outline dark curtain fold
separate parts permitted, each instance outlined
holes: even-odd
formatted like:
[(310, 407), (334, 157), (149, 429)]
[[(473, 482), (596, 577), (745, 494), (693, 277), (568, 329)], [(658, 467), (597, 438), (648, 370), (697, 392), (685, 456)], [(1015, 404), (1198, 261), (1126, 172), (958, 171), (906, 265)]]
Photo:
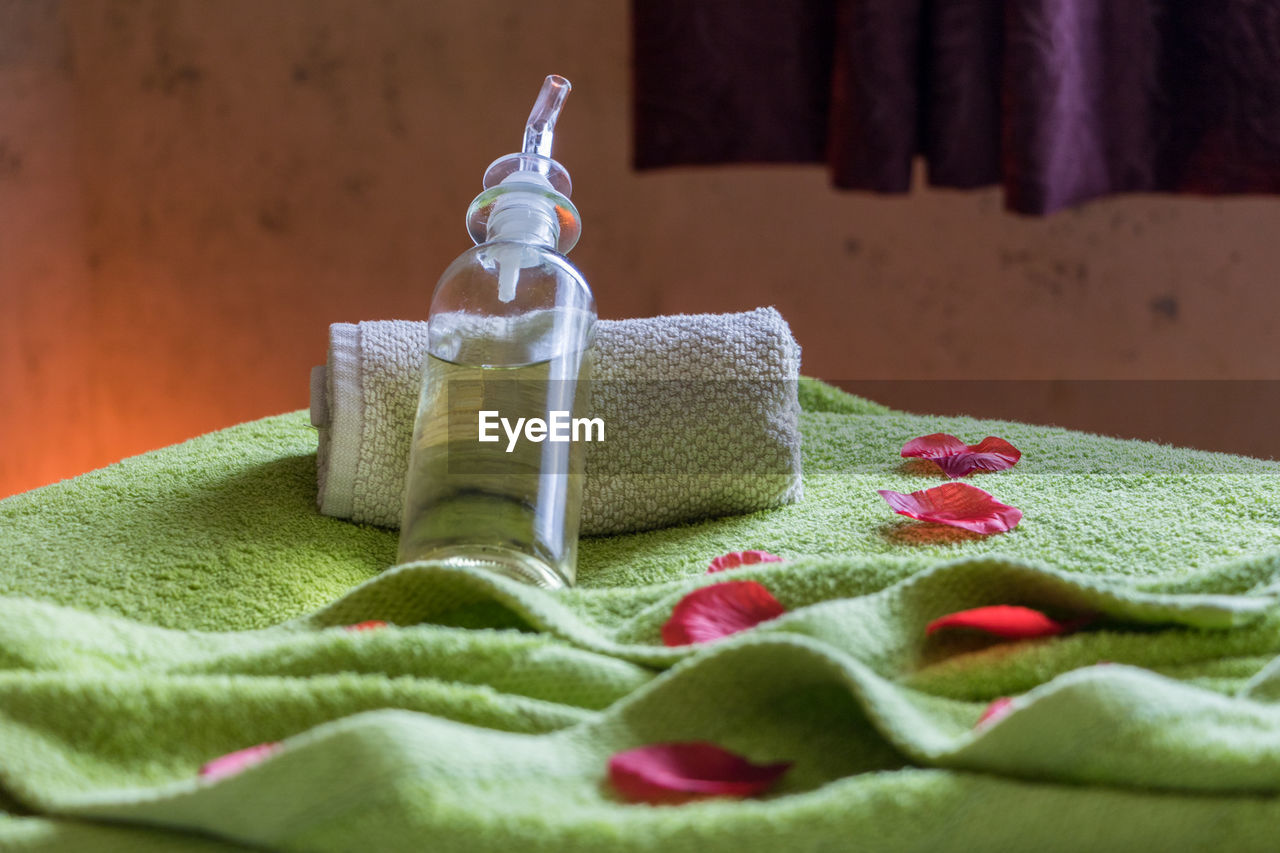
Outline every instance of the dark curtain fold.
[(640, 169), (715, 163), (825, 162), (839, 188), (892, 192), (909, 190), (913, 158), (923, 156), (930, 184), (957, 189), (1002, 184), (1010, 210), (1042, 215), (1089, 199), (1121, 192), (1280, 193), (1280, 0), (633, 0), (635, 164)]

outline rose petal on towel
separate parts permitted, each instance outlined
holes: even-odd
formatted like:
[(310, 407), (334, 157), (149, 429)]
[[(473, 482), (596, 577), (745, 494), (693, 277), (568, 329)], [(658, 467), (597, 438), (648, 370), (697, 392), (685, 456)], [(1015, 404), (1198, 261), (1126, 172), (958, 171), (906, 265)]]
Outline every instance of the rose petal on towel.
[(998, 502), (986, 491), (964, 483), (949, 482), (933, 488), (905, 494), (890, 490), (877, 491), (896, 513), (920, 520), (945, 524), (984, 534), (1004, 532), (1016, 526), (1023, 515), (1020, 509)]
[(1027, 607), (1011, 605), (995, 605), (954, 612), (934, 620), (926, 626), (926, 635), (931, 635), (940, 630), (956, 628), (977, 630), (1007, 639), (1025, 639), (1063, 634), (1082, 626), (1088, 620), (1057, 621), (1037, 610)]
[(654, 804), (672, 804), (710, 797), (745, 797), (763, 793), (789, 769), (791, 762), (757, 764), (709, 742), (692, 741), (648, 745), (616, 753), (610, 758), (608, 766), (609, 778), (616, 791), (627, 801)]
[(992, 471), (1004, 470), (1015, 465), (1021, 457), (1021, 452), (1005, 439), (989, 435), (976, 445), (965, 445), (960, 439), (948, 434), (936, 433), (911, 440), (902, 447), (901, 455), (906, 458), (915, 457), (932, 460), (951, 478), (963, 477), (975, 470)]
[(345, 626), (345, 630), (352, 631), (361, 631), (372, 630), (387, 627), (388, 623), (382, 620), (367, 620), (361, 622)]
[(1013, 701), (1010, 697), (1000, 697), (991, 702), (983, 712), (975, 724), (975, 728), (994, 723), (1012, 711)]
[(199, 777), (212, 781), (232, 776), (251, 766), (259, 763), (282, 748), (279, 742), (267, 742), (221, 756), (203, 765), (198, 772)]
[(1021, 457), (1020, 451), (1006, 440), (993, 436), (989, 436), (977, 445), (971, 446), (967, 451), (933, 460), (950, 478), (965, 476), (975, 470), (990, 471), (1004, 470), (1013, 467)]
[(679, 646), (712, 641), (750, 628), (760, 623), (781, 616), (786, 610), (764, 586), (754, 581), (729, 581), (696, 589), (684, 596), (674, 607), (671, 616), (662, 628), (662, 639), (667, 646)]
[(749, 550), (738, 552), (733, 552), (722, 555), (712, 560), (706, 573), (714, 573), (731, 569), (746, 565), (774, 562), (782, 562), (783, 558), (765, 551), (757, 550)]
[(905, 444), (901, 450), (901, 456), (905, 458), (917, 458), (934, 459), (959, 453), (967, 452), (970, 448), (960, 439), (953, 435), (942, 433), (935, 433), (913, 439)]

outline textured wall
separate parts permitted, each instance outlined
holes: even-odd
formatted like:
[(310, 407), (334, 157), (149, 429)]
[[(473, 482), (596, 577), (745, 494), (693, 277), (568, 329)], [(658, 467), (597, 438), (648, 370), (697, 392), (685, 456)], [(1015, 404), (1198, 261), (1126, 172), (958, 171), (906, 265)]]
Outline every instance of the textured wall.
[[(926, 192), (891, 198), (834, 193), (817, 167), (681, 170), (637, 175), (630, 170), (626, 3), (622, 0), (566, 0), (550, 6), (498, 0), (0, 0), (0, 496), (228, 424), (306, 405), (308, 366), (322, 361), (329, 322), (423, 315), (435, 277), (467, 243), (461, 219), (489, 160), (513, 150), (542, 77), (553, 70), (576, 84), (557, 134), (557, 155), (572, 172), (586, 230), (574, 258), (594, 285), (603, 317), (776, 305), (792, 322), (811, 374), (838, 379), (1278, 379), (1280, 340), (1280, 200), (1129, 197), (1038, 220), (1007, 216), (995, 193)], [(1275, 413), (1245, 406), (1235, 420), (1256, 421), (1258, 435)], [(1200, 412), (1200, 429), (1213, 430), (1213, 412)], [(1000, 414), (999, 391), (982, 405)]]

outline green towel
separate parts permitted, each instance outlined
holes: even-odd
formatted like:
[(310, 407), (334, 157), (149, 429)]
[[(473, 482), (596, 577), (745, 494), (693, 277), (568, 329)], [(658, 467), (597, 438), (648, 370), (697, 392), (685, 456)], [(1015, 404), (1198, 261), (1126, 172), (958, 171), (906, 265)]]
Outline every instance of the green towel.
[[(395, 534), (319, 516), (314, 509), (314, 435), (301, 412), (244, 424), (0, 503), (0, 848), (19, 850), (439, 850), (446, 851), (1059, 850), (1273, 850), (1280, 813), (1280, 464), (1010, 423), (901, 414), (810, 382), (802, 388), (805, 500), (768, 512), (581, 543), (579, 589), (553, 593), (466, 571), (418, 563), (393, 569)], [(759, 761), (795, 762), (773, 791), (757, 799), (656, 807), (621, 803), (606, 783), (606, 762), (613, 752), (648, 742), (707, 739)], [(931, 465), (897, 457), (905, 440), (940, 430), (972, 442), (994, 433), (1024, 451), (1016, 468), (969, 480), (1026, 513), (1016, 530), (986, 537), (894, 516), (875, 489), (917, 490), (943, 481)], [(665, 648), (658, 631), (682, 594), (728, 576), (703, 574), (711, 557), (756, 547), (787, 558), (731, 573), (766, 585), (789, 611), (779, 619), (705, 647)], [(1025, 604), (1056, 615), (1095, 614), (1090, 627), (1068, 636), (1008, 643), (964, 633), (925, 635), (925, 624), (944, 613), (989, 604)], [(284, 744), (274, 757), (218, 783), (197, 779), (197, 768), (218, 755), (270, 740)], [(1014, 696), (1010, 715), (974, 729), (988, 702)], [(342, 626), (374, 618), (395, 626), (353, 633)]]

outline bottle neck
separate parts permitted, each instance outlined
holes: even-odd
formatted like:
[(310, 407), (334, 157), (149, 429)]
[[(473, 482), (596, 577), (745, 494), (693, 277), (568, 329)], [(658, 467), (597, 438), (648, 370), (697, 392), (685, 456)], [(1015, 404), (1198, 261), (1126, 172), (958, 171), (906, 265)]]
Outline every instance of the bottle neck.
[[(566, 254), (577, 244), (581, 229), (578, 211), (566, 195), (558, 190), (552, 181), (540, 174), (529, 171), (518, 171), (504, 177), (497, 186), (489, 186), (473, 200), (467, 214), (467, 232), (477, 244), (498, 240), (517, 242)], [(562, 176), (567, 189), (568, 175), (556, 164), (559, 171), (555, 176)], [(493, 176), (486, 174), (486, 184)]]
[(559, 239), (560, 229), (554, 206), (544, 203), (529, 203), (518, 201), (503, 205), (504, 198), (497, 201), (497, 208), (488, 219), (486, 231), (486, 242), (499, 240), (520, 242), (535, 245), (555, 251)]

